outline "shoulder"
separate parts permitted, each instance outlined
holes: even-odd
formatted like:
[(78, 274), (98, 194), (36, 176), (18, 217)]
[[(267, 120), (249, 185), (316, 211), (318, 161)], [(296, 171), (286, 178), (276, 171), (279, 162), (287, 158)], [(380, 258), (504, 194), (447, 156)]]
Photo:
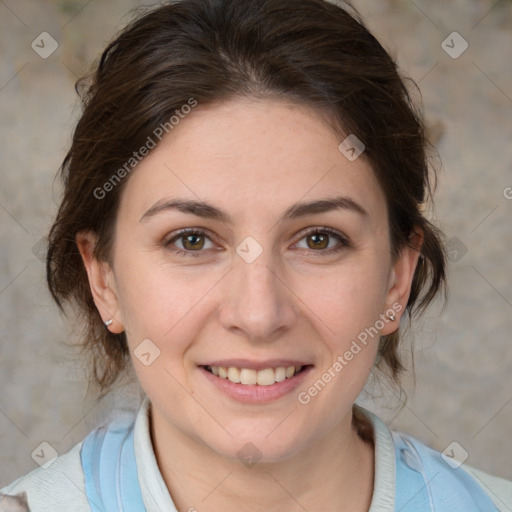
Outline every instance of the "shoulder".
[(358, 410), (371, 422), (375, 447), (375, 482), (374, 499), (377, 505), (370, 511), (399, 510), (403, 512), (417, 512), (425, 510), (440, 512), (512, 512), (512, 482), (502, 478), (488, 474), (463, 463), (464, 459), (457, 452), (465, 453), (455, 443), (442, 453), (438, 452), (421, 441), (404, 433), (391, 430), (375, 413), (357, 405)]
[(510, 511), (509, 506), (512, 502), (512, 482), (486, 473), (482, 471), (461, 463), (453, 449), (445, 453), (441, 453), (431, 448), (419, 440), (403, 433), (391, 432), (395, 443), (397, 464), (397, 479), (400, 472), (403, 479), (412, 480), (417, 479), (419, 483), (425, 486), (425, 494), (429, 494), (429, 499), (437, 506), (436, 510), (487, 510)]
[(476, 480), (479, 484), (489, 495), (500, 512), (509, 512), (512, 508), (512, 481), (507, 480), (484, 472), (463, 463), (462, 468)]
[[(132, 439), (135, 420), (134, 411), (116, 410), (114, 414), (91, 432), (79, 443), (66, 453), (56, 458), (51, 462), (26, 474), (0, 490), (0, 512), (90, 512), (89, 495), (95, 496), (98, 484), (103, 483), (104, 478), (99, 478), (99, 464), (110, 485), (112, 478), (118, 478), (117, 469), (112, 471), (112, 465), (119, 465), (121, 450), (126, 457), (133, 445)], [(144, 402), (139, 411), (139, 416), (143, 415), (148, 403)], [(135, 464), (127, 464), (131, 467)], [(121, 467), (127, 466), (122, 463)]]
[(68, 512), (89, 512), (90, 508), (84, 491), (85, 486), (80, 454), (82, 441), (65, 454), (58, 457), (46, 468), (40, 467), (26, 474), (0, 490), (0, 512), (22, 512), (28, 510), (32, 512), (54, 512), (60, 510)]

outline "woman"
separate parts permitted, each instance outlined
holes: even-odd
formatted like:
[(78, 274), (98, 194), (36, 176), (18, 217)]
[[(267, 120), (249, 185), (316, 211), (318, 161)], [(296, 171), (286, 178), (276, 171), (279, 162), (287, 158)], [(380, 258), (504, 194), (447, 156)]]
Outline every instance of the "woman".
[(415, 318), (444, 289), (445, 259), (441, 233), (421, 214), (431, 188), (423, 124), (390, 57), (356, 15), (323, 0), (184, 0), (155, 9), (134, 22), (105, 50), (84, 100), (84, 110), (62, 168), (66, 191), (50, 235), (47, 268), (49, 288), (58, 305), (73, 304), (87, 328), (84, 344), (92, 356), (92, 374), (104, 394), (132, 366), (146, 396), (135, 421), (118, 419), (94, 431), (68, 453), (2, 489), (2, 506), (33, 510), (228, 511), (234, 510), (419, 511), (505, 511), (512, 502), (512, 483), (477, 470), (440, 454), (409, 435), (390, 431), (376, 415), (354, 403), (374, 367), (381, 369), (398, 387), (403, 366), (398, 353), (401, 317)]

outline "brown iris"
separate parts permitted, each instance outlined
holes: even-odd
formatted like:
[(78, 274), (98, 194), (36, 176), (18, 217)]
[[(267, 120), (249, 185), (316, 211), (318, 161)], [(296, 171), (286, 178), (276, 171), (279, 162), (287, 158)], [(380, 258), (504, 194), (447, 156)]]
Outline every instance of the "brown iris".
[[(307, 237), (308, 241), (308, 245), (310, 248), (317, 249), (323, 249), (327, 247), (328, 245), (329, 239), (329, 235), (325, 234), (320, 234), (317, 233), (310, 235)], [(309, 243), (309, 241), (314, 239), (315, 240), (312, 246)]]
[[(183, 246), (184, 248), (189, 250), (200, 249), (204, 246), (204, 239), (203, 235), (199, 234), (190, 234), (182, 236), (183, 242)], [(197, 242), (201, 239), (202, 239), (202, 244), (201, 242)], [(188, 247), (187, 244), (191, 244)]]

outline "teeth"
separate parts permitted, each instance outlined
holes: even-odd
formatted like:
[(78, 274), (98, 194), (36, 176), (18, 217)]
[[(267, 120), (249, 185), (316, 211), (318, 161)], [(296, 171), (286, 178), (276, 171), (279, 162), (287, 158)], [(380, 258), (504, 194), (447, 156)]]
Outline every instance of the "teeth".
[(227, 377), (231, 382), (236, 383), (240, 383), (241, 379), (241, 373), (239, 369), (235, 367), (229, 367), (227, 371)]
[(206, 367), (216, 376), (220, 378), (227, 379), (234, 383), (240, 383), (244, 385), (256, 385), (266, 386), (271, 385), (277, 382), (282, 382), (287, 378), (291, 378), (302, 369), (302, 366), (295, 366), (272, 368), (268, 368), (258, 371), (251, 369), (231, 367), (213, 367)]
[(257, 384), (260, 385), (265, 386), (270, 385), (275, 383), (275, 372), (272, 368), (268, 368), (268, 369), (261, 370), (257, 372)]
[(277, 367), (275, 371), (275, 381), (277, 382), (281, 382), (285, 380), (286, 378), (286, 369), (283, 367)]
[(254, 370), (250, 369), (245, 369), (245, 368), (240, 370), (240, 383), (247, 385), (255, 385), (257, 382), (257, 374), (259, 373)]

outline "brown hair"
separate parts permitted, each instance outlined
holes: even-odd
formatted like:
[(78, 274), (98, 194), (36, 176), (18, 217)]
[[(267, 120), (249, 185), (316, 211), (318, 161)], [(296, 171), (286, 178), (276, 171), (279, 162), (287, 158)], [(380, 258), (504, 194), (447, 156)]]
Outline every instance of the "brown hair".
[[(66, 302), (74, 305), (83, 322), (85, 331), (83, 345), (92, 357), (91, 370), (101, 391), (108, 391), (127, 365), (129, 357), (125, 333), (113, 334), (106, 330), (93, 301), (85, 269), (74, 238), (80, 230), (91, 230), (99, 236), (95, 256), (108, 262), (121, 193), (129, 177), (126, 172), (100, 199), (98, 192), (162, 124), (193, 98), (200, 105), (226, 100), (236, 95), (281, 98), (309, 105), (318, 111), (328, 112), (341, 137), (354, 133), (366, 146), (363, 156), (371, 163), (387, 199), (391, 246), (395, 259), (405, 244), (409, 244), (414, 226), (423, 229), (424, 239), (406, 310), (410, 314), (421, 313), (445, 285), (445, 255), (441, 233), (422, 215), (421, 206), (430, 198), (435, 171), (430, 169), (422, 118), (414, 106), (394, 61), (365, 26), (358, 14), (322, 0), (183, 0), (162, 6), (135, 19), (104, 51), (89, 86), (82, 90), (83, 113), (75, 129), (72, 144), (60, 169), (65, 187), (64, 196), (50, 234), (47, 261), (47, 279), (50, 291), (62, 311)], [(399, 384), (399, 374), (404, 369), (398, 351), (400, 335), (398, 331), (381, 337), (376, 367), (386, 372), (395, 384)]]

